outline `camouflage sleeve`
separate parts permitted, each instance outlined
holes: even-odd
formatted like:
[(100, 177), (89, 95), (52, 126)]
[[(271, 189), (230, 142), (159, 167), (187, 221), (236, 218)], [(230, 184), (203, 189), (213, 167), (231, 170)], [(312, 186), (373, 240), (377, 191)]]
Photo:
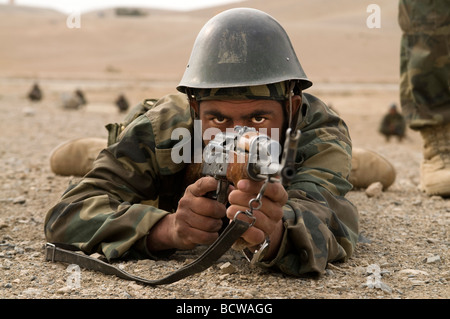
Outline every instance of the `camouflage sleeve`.
[[(191, 113), (185, 95), (179, 94), (161, 99), (153, 108), (130, 124), (121, 135), (119, 142), (102, 151), (94, 164), (94, 168), (80, 182), (66, 190), (59, 202), (47, 212), (45, 223), (45, 235), (50, 242), (69, 244), (89, 254), (96, 252), (104, 254), (107, 259), (130, 257), (139, 258), (152, 256), (146, 249), (146, 236), (151, 228), (162, 218), (170, 212), (170, 207), (163, 209), (155, 205), (147, 205), (148, 201), (158, 201), (161, 196), (172, 197), (172, 202), (176, 201), (177, 187), (166, 187), (166, 185), (180, 185), (179, 180), (185, 164), (176, 164), (170, 159), (171, 149), (176, 141), (171, 141), (171, 134), (174, 127), (192, 127)], [(170, 191), (165, 193), (161, 192), (162, 188)]]
[(303, 104), (301, 110), (303, 117), (298, 127), (302, 132), (297, 160), (297, 173), (288, 189), (289, 200), (284, 209), (284, 224), (285, 230), (280, 250), (273, 261), (259, 263), (263, 266), (276, 268), (288, 274), (299, 275), (306, 273), (323, 273), (328, 262), (347, 260), (352, 254), (356, 245), (359, 231), (359, 217), (356, 207), (346, 199), (345, 195), (352, 187), (347, 178), (351, 169), (351, 142), (348, 130), (345, 123), (321, 101), (310, 95), (304, 93)]

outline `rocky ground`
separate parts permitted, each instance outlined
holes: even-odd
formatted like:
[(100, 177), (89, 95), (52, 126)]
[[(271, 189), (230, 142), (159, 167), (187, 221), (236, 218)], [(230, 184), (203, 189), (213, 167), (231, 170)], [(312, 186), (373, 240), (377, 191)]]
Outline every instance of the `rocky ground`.
[[(120, 121), (124, 116), (118, 112), (111, 102), (115, 97), (116, 88), (106, 85), (87, 88), (87, 99), (93, 101), (80, 111), (63, 110), (57, 102), (63, 87), (49, 84), (43, 101), (33, 104), (24, 97), (32, 83), (6, 81), (0, 94), (1, 125), (0, 146), (0, 298), (10, 299), (137, 298), (179, 298), (314, 299), (448, 299), (450, 295), (449, 242), (450, 201), (437, 197), (428, 197), (417, 189), (421, 153), (420, 136), (409, 130), (407, 139), (400, 143), (394, 140), (388, 143), (376, 132), (381, 115), (397, 97), (397, 90), (389, 88), (361, 90), (349, 89), (318, 88), (315, 92), (326, 102), (332, 103), (349, 125), (355, 146), (368, 148), (378, 152), (390, 160), (397, 170), (397, 179), (389, 189), (374, 197), (368, 197), (363, 190), (352, 190), (347, 197), (356, 204), (361, 214), (361, 240), (353, 257), (346, 263), (330, 264), (321, 278), (295, 278), (250, 266), (238, 253), (230, 252), (223, 256), (216, 265), (199, 274), (166, 286), (152, 288), (92, 271), (81, 270), (80, 287), (71, 288), (68, 265), (44, 261), (43, 246), (45, 242), (43, 227), (46, 212), (66, 188), (72, 177), (55, 176), (50, 170), (48, 162), (50, 151), (60, 143), (71, 138), (90, 136), (106, 137), (105, 124)], [(179, 252), (172, 260), (157, 261), (147, 260), (120, 263), (121, 268), (141, 277), (154, 278), (178, 268), (193, 259), (200, 251)], [(140, 92), (133, 95), (140, 98)]]

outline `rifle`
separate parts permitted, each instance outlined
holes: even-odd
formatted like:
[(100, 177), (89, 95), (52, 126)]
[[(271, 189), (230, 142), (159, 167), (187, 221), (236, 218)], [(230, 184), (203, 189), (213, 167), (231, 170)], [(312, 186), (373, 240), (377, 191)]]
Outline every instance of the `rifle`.
[(300, 136), (300, 130), (293, 136), (290, 129), (287, 130), (282, 159), (279, 162), (279, 154), (281, 150), (279, 142), (264, 134), (258, 132), (253, 128), (248, 127), (236, 126), (232, 132), (222, 132), (216, 135), (206, 146), (203, 153), (204, 159), (202, 167), (202, 175), (207, 176), (212, 176), (218, 180), (218, 187), (213, 197), (222, 203), (226, 203), (228, 187), (232, 182), (235, 186), (240, 179), (251, 179), (257, 181), (281, 182), (286, 188), (290, 183), (295, 174), (295, 159), (298, 141)]
[[(235, 214), (243, 213), (254, 220), (252, 211), (261, 207), (263, 194), (267, 183), (281, 182), (284, 187), (288, 187), (295, 174), (295, 160), (300, 134), (299, 130), (292, 135), (290, 127), (287, 131), (281, 161), (279, 156), (281, 149), (279, 142), (264, 134), (259, 133), (253, 128), (236, 126), (232, 132), (222, 132), (216, 135), (206, 146), (203, 153), (204, 157), (202, 168), (202, 175), (214, 177), (219, 183), (215, 192), (206, 195), (226, 205), (229, 186), (232, 182), (235, 186), (240, 179), (250, 179), (256, 181), (265, 181), (257, 197), (250, 201), (248, 210)], [(243, 251), (244, 255), (249, 261), (254, 262), (263, 257), (264, 249), (269, 246), (268, 237), (257, 251), (252, 252), (247, 249), (245, 241), (240, 239), (233, 244), (233, 249)], [(223, 220), (225, 227), (227, 219)]]

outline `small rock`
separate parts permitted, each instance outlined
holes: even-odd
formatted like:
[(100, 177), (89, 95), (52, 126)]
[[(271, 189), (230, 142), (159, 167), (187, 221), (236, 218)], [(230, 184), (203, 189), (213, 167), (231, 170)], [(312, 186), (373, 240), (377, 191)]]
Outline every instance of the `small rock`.
[(22, 254), (24, 254), (25, 250), (23, 248), (16, 246), (14, 248), (15, 253)]
[(412, 276), (420, 275), (429, 276), (429, 272), (428, 274), (427, 272), (415, 269), (404, 269), (399, 271), (399, 274), (414, 275)]
[(13, 204), (24, 204), (26, 202), (26, 198), (24, 196), (20, 196), (13, 199)]
[(219, 280), (222, 280), (220, 281), (227, 279), (225, 278), (229, 276), (228, 272), (227, 274), (223, 274), (219, 275)]
[(375, 182), (368, 186), (366, 190), (365, 189), (365, 194), (369, 197), (377, 197), (381, 195), (383, 188), (383, 187), (382, 183), (378, 182)]
[(134, 290), (142, 290), (143, 288), (144, 287), (136, 283), (130, 283), (128, 286), (129, 289)]
[(187, 265), (193, 262), (194, 261), (196, 260), (192, 258), (186, 258), (186, 259), (183, 263), (183, 265)]
[(428, 257), (423, 260), (424, 263), (436, 263), (441, 261), (440, 257), (439, 255), (435, 255), (437, 256)]
[(412, 278), (411, 282), (413, 286), (421, 286), (425, 285), (425, 282), (421, 280), (413, 279)]
[(248, 292), (244, 292), (243, 297), (245, 299), (251, 299), (255, 297), (250, 293)]
[(29, 107), (26, 107), (22, 109), (23, 114), (26, 116), (34, 116), (36, 112), (35, 111), (34, 109)]
[(231, 274), (235, 272), (236, 272), (236, 268), (229, 262), (226, 262), (220, 266), (222, 273), (227, 274)]
[(58, 289), (57, 292), (59, 294), (63, 294), (68, 293), (72, 291), (72, 288), (68, 286), (65, 286), (65, 287)]
[(379, 288), (383, 291), (387, 293), (392, 293), (392, 288), (383, 282), (380, 282), (380, 286)]
[(325, 269), (325, 275), (333, 277), (331, 276), (335, 276), (335, 273), (330, 269)]
[(416, 200), (413, 202), (412, 203), (413, 206), (421, 206), (422, 205), (422, 201), (419, 199), (417, 200)]
[(38, 296), (42, 294), (42, 290), (35, 288), (29, 288), (25, 289), (22, 293), (25, 295), (32, 296)]
[(133, 298), (132, 295), (125, 291), (121, 293), (120, 297), (124, 299), (129, 299)]
[(365, 236), (361, 233), (360, 233), (358, 237), (358, 243), (372, 243), (372, 240), (369, 238)]

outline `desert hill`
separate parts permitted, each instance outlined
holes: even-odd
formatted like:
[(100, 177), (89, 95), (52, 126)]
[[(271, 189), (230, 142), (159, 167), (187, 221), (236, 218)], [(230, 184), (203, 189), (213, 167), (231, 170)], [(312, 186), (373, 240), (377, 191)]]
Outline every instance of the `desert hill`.
[(381, 9), (381, 29), (369, 29), (365, 23), (369, 14), (366, 10), (371, 1), (351, 0), (281, 0), (276, 2), (265, 0), (250, 0), (234, 4), (192, 11), (165, 11), (148, 9), (145, 17), (118, 17), (110, 10), (85, 13), (80, 16), (80, 28), (68, 28), (66, 22), (68, 15), (56, 11), (26, 7), (0, 5), (0, 36), (2, 49), (0, 53), (0, 77), (111, 79), (136, 79), (176, 83), (184, 71), (195, 37), (205, 22), (217, 13), (232, 7), (253, 7), (269, 13), (285, 27), (304, 68), (310, 78), (317, 83), (365, 82), (392, 83), (398, 81), (398, 65), (400, 30), (397, 24), (397, 5), (395, 1), (381, 0), (377, 2)]

